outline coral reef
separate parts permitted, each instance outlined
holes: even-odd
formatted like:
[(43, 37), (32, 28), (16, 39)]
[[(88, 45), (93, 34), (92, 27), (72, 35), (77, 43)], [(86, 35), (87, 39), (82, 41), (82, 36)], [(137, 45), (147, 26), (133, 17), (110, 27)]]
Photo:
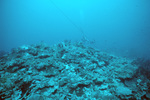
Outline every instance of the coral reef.
[(150, 99), (150, 82), (148, 78), (149, 77), (145, 77), (145, 73), (141, 74), (143, 69), (137, 64), (137, 60), (124, 58), (109, 54), (104, 52), (100, 52), (100, 51), (90, 47), (85, 46), (79, 42), (73, 43), (67, 40), (63, 42), (55, 45), (51, 47), (43, 43), (36, 44), (34, 45), (22, 46), (18, 48), (14, 49), (9, 53), (1, 57), (0, 58), (0, 100), (11, 100), (9, 99), (16, 100), (134, 100), (139, 100)]

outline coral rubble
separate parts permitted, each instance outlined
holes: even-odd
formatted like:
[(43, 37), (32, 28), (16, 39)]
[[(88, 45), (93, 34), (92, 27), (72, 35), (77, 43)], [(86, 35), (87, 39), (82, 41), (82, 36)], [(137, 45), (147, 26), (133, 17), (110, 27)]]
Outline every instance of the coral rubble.
[(150, 99), (150, 82), (147, 77), (145, 77), (139, 73), (139, 67), (135, 60), (114, 56), (107, 53), (101, 52), (93, 48), (84, 46), (81, 42), (74, 43), (67, 41), (63, 42), (55, 45), (51, 47), (43, 43), (37, 44), (36, 45), (22, 46), (5, 55), (0, 58), (0, 100), (11, 100), (9, 99), (16, 100), (122, 100), (120, 99), (127, 100), (137, 100)]

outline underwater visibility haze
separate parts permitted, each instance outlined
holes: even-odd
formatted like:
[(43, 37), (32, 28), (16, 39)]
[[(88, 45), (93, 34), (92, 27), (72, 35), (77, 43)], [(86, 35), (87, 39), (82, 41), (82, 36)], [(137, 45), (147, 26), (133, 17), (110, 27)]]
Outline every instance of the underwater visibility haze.
[(0, 18), (1, 24), (1, 30), (0, 28), (1, 34), (1, 50), (10, 51), (11, 48), (15, 48), (22, 45), (27, 44), (31, 44), (43, 41), (51, 45), (63, 41), (64, 39), (68, 39), (74, 41), (79, 41), (83, 38), (81, 31), (83, 31), (87, 38), (92, 41), (95, 40), (94, 47), (103, 51), (111, 52), (116, 54), (130, 56), (143, 56), (147, 57), (150, 53), (150, 9), (150, 1), (148, 0), (93, 0), (95, 1), (89, 0), (1, 0), (0, 3), (1, 14)]
[(93, 100), (150, 100), (150, 0), (0, 0), (0, 100), (79, 100), (86, 100), (84, 99)]

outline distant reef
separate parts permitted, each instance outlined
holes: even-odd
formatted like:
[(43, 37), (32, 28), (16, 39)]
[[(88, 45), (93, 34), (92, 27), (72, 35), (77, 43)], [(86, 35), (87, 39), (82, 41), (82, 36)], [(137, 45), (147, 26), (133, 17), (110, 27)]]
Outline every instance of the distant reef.
[(109, 54), (84, 45), (80, 42), (72, 42), (66, 40), (64, 42), (50, 46), (46, 45), (45, 43), (41, 43), (32, 45), (25, 45), (18, 48), (14, 49), (9, 53), (0, 57), (0, 100), (150, 100), (150, 61), (144, 61), (140, 59), (132, 59), (124, 58)]
[(0, 53), (0, 57), (1, 57), (8, 53), (8, 52), (1, 50)]

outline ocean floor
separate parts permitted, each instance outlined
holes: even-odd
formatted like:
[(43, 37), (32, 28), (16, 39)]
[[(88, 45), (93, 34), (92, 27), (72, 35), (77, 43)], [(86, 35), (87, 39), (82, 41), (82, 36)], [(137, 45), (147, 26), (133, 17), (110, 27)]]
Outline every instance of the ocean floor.
[(0, 100), (150, 100), (150, 61), (144, 61), (140, 59), (132, 59), (124, 58), (109, 54), (84, 45), (80, 42), (73, 43), (66, 40), (67, 41), (51, 46), (46, 45), (45, 43), (41, 43), (33, 45), (25, 45), (18, 48), (14, 49), (9, 53), (1, 57), (0, 58)]

